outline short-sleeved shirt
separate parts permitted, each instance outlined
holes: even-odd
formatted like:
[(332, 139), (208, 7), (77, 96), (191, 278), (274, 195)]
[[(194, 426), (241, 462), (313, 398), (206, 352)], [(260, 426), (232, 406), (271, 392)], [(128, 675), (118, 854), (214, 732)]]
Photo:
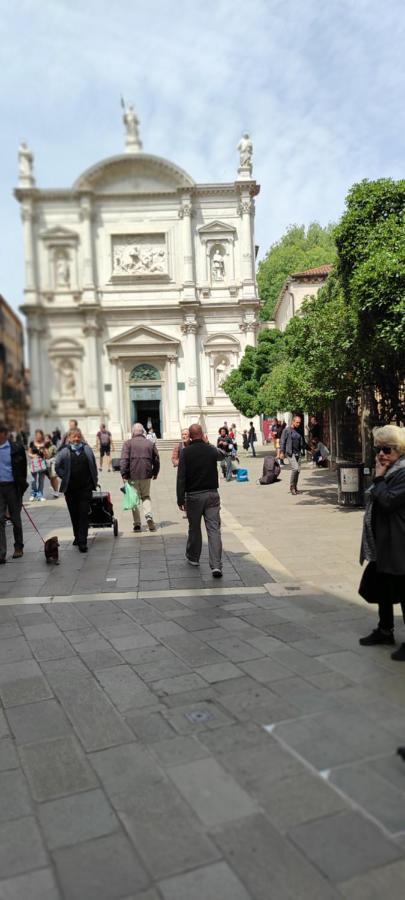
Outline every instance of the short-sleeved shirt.
[(102, 431), (101, 430), (97, 432), (97, 437), (99, 441), (102, 446), (106, 446), (110, 445), (111, 441), (111, 434), (108, 430)]

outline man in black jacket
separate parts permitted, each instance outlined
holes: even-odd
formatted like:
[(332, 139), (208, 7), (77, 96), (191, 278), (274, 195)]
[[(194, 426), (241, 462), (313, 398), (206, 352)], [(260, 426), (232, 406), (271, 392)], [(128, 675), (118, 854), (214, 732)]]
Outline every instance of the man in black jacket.
[(213, 577), (218, 578), (222, 577), (222, 551), (220, 509), (220, 500), (218, 490), (218, 473), (217, 462), (225, 459), (222, 451), (204, 441), (202, 427), (196, 423), (189, 428), (190, 442), (183, 450), (180, 456), (177, 479), (177, 502), (180, 509), (186, 511), (189, 523), (189, 531), (186, 549), (186, 558), (190, 565), (198, 566), (202, 547), (201, 519), (204, 517), (208, 540), (209, 562)]
[(292, 419), (291, 426), (286, 427), (283, 431), (280, 443), (280, 458), (282, 461), (286, 455), (288, 458), (291, 470), (290, 479), (290, 492), (294, 495), (300, 493), (297, 488), (298, 481), (301, 463), (301, 455), (302, 451), (305, 447), (305, 443), (300, 431), (301, 421), (301, 416), (295, 414)]
[(27, 487), (27, 462), (25, 450), (23, 446), (9, 440), (8, 428), (4, 423), (0, 423), (0, 564), (4, 564), (6, 560), (7, 547), (5, 526), (7, 510), (13, 524), (14, 538), (14, 559), (23, 557), (23, 534), (21, 516), (22, 498)]

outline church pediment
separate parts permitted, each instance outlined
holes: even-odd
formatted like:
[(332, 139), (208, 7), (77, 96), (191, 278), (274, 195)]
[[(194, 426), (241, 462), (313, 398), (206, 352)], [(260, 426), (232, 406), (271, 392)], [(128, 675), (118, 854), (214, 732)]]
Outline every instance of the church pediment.
[(40, 237), (47, 242), (70, 243), (78, 241), (78, 233), (62, 226), (55, 226), (42, 231)]
[(160, 354), (164, 355), (173, 354), (177, 354), (179, 344), (179, 340), (171, 336), (146, 326), (141, 325), (130, 329), (112, 338), (106, 342), (106, 346), (111, 356), (127, 355), (136, 352), (146, 353), (150, 352), (154, 355)]
[(109, 158), (98, 163), (83, 173), (77, 180), (73, 186), (73, 190), (89, 190), (101, 194), (144, 193), (158, 193), (177, 192), (179, 188), (188, 189), (194, 187), (194, 182), (188, 174), (176, 165), (163, 158), (148, 154), (147, 153), (126, 154)]
[(236, 228), (219, 220), (214, 220), (214, 221), (198, 228), (198, 232), (202, 238), (213, 238), (213, 239), (226, 237), (224, 236), (233, 237), (236, 233)]

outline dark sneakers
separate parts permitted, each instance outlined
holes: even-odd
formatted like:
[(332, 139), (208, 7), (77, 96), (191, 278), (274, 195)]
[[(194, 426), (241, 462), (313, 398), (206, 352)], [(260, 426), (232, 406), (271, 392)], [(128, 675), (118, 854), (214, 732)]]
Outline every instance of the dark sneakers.
[(134, 532), (139, 533), (140, 533), (142, 529), (140, 524), (134, 524), (133, 529)]
[(405, 661), (405, 643), (402, 643), (400, 647), (395, 652), (391, 654), (391, 659), (395, 661)]
[(12, 556), (13, 559), (17, 559), (23, 557), (23, 549), (21, 548), (16, 548)]
[(394, 635), (392, 632), (388, 633), (384, 633), (378, 627), (365, 637), (359, 639), (359, 644), (363, 646), (388, 645), (395, 645)]
[(212, 568), (212, 576), (215, 578), (222, 578), (222, 570), (218, 568), (214, 568), (213, 570)]

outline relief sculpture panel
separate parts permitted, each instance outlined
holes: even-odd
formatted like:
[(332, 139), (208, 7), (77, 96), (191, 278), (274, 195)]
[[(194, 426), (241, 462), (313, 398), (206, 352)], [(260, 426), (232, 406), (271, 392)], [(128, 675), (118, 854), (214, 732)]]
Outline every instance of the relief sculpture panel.
[(164, 234), (143, 234), (141, 235), (116, 235), (112, 237), (112, 258), (113, 264), (112, 277), (151, 277), (168, 276), (166, 239)]

